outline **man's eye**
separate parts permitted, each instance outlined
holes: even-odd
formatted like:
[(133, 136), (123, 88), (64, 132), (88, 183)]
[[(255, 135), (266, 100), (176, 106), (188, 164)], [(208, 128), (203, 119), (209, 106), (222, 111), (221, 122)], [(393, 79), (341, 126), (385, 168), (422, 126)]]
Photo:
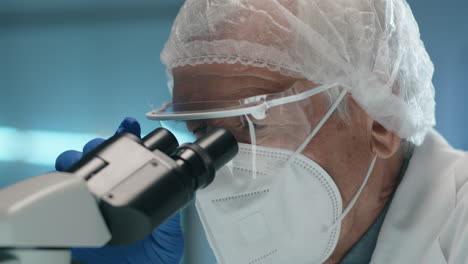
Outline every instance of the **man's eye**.
[(192, 130), (192, 133), (195, 135), (202, 135), (206, 133), (207, 131), (207, 125), (206, 123), (202, 123), (200, 124), (196, 127), (196, 128)]
[(263, 124), (261, 124), (253, 123), (255, 129), (264, 129), (268, 127), (267, 125)]
[(249, 118), (250, 122), (244, 117), (242, 121), (242, 127), (245, 129), (249, 129), (249, 123), (251, 123), (254, 129), (259, 130), (264, 129), (268, 127), (268, 125), (264, 124), (263, 123), (256, 120), (252, 118)]

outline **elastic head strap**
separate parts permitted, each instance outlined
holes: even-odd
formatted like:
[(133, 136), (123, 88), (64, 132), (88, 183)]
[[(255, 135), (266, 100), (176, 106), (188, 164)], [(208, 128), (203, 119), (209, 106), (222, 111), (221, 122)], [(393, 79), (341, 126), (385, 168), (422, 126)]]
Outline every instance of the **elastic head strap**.
[(335, 101), (321, 120), (318, 124), (310, 134), (294, 153), (289, 160), (292, 160), (292, 158), (301, 153), (310, 142), (316, 134), (337, 108), (345, 96), (347, 92), (345, 89), (343, 89), (336, 101)]
[(366, 185), (375, 165), (377, 158), (377, 156), (375, 155), (370, 165), (366, 175), (360, 187), (353, 197), (352, 199), (346, 208), (343, 212), (338, 218), (329, 228), (330, 230), (335, 228), (336, 226), (340, 224), (353, 207), (360, 196), (363, 190)]
[(249, 130), (251, 142), (252, 150), (252, 167), (253, 165), (252, 172), (252, 179), (255, 180), (256, 178), (257, 172), (256, 153), (257, 149), (256, 140), (255, 127), (253, 123), (249, 117), (247, 116), (249, 115), (245, 115), (246, 119), (248, 123)]

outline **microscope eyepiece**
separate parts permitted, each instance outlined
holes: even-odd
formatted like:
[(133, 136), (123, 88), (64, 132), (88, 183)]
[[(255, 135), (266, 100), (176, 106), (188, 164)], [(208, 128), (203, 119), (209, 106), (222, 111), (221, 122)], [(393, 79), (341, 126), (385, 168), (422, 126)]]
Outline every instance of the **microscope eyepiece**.
[(153, 151), (157, 149), (167, 154), (172, 153), (179, 145), (179, 144), (176, 138), (172, 133), (167, 130), (163, 128), (157, 128), (142, 139), (145, 147), (150, 150)]
[(112, 236), (108, 244), (113, 246), (128, 244), (142, 239), (148, 234), (192, 200), (196, 191), (209, 185), (214, 179), (216, 170), (220, 169), (238, 153), (238, 145), (233, 135), (225, 129), (221, 128), (213, 129), (196, 141), (178, 146), (178, 142), (171, 132), (163, 128), (158, 128), (146, 136), (141, 140), (133, 135), (124, 133), (116, 135), (102, 144), (73, 166), (70, 171), (86, 180), (89, 189), (98, 198), (100, 207)]
[(214, 128), (201, 138), (194, 143), (204, 149), (207, 155), (212, 159), (214, 168), (216, 170), (218, 170), (228, 163), (229, 161), (233, 159), (238, 152), (238, 145), (236, 140), (232, 133), (225, 129), (221, 128)]
[[(195, 177), (194, 190), (200, 189), (206, 187), (214, 180), (215, 172), (225, 165), (229, 161), (234, 158), (238, 151), (238, 145), (236, 140), (230, 132), (222, 128), (216, 128), (211, 130), (205, 135), (193, 143), (182, 144), (171, 156), (176, 160), (180, 159), (178, 163), (186, 172), (186, 174), (191, 174)], [(180, 162), (181, 160), (185, 162)]]

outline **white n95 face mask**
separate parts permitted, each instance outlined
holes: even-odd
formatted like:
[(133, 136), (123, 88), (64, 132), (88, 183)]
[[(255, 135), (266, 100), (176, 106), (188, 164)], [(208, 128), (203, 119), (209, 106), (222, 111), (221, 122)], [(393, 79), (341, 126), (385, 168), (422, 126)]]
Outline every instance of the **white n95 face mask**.
[[(231, 165), (219, 171), (213, 183), (196, 194), (196, 205), (209, 242), (219, 263), (253, 264), (258, 263), (320, 263), (329, 257), (336, 245), (339, 236), (340, 224), (331, 229), (331, 225), (337, 221), (342, 211), (342, 205), (340, 193), (333, 181), (323, 169), (310, 159), (300, 155), (288, 162), (291, 152), (273, 148), (257, 147), (254, 154), (251, 146), (240, 144), (239, 153)], [(253, 154), (257, 156), (256, 180), (252, 180), (250, 168)]]
[(215, 179), (209, 186), (197, 192), (195, 204), (210, 245), (217, 259), (220, 264), (291, 264), (321, 263), (329, 258), (336, 246), (339, 238), (341, 222), (353, 206), (366, 183), (375, 162), (374, 158), (363, 182), (346, 209), (342, 211), (342, 201), (340, 193), (332, 178), (315, 162), (301, 153), (338, 106), (347, 92), (343, 89), (336, 100), (321, 119), (312, 124), (309, 119), (311, 113), (309, 97), (338, 86), (334, 84), (320, 86), (310, 90), (299, 82), (288, 90), (277, 94), (260, 95), (240, 100), (170, 103), (148, 114), (149, 119), (163, 120), (162, 125), (174, 132), (188, 130), (196, 134), (202, 124), (224, 127), (232, 132), (240, 142), (238, 155), (226, 166), (217, 172)]
[[(231, 164), (219, 171), (213, 183), (196, 194), (196, 206), (209, 242), (219, 263), (254, 264), (270, 263), (274, 264), (293, 263), (321, 263), (329, 257), (335, 248), (339, 238), (341, 221), (354, 204), (368, 179), (376, 159), (374, 158), (361, 187), (346, 210), (342, 213), (342, 202), (340, 193), (332, 179), (316, 162), (302, 155), (295, 155), (291, 151), (257, 146), (255, 151), (250, 145), (240, 144), (239, 154)], [(253, 155), (256, 155), (256, 179), (252, 178), (251, 164)]]

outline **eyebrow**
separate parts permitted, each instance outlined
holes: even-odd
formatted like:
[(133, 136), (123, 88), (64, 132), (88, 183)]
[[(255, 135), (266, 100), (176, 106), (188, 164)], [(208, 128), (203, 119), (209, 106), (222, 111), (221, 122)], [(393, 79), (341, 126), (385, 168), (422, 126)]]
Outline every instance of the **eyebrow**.
[[(202, 72), (196, 75), (203, 76), (208, 76), (229, 77), (253, 77), (262, 79), (275, 82), (279, 82), (282, 80), (279, 80), (272, 75), (275, 73), (271, 72), (270, 74), (264, 73), (258, 73), (254, 74), (248, 70), (244, 70), (244, 71), (232, 73), (218, 73), (206, 72)], [(286, 79), (286, 78), (287, 77), (283, 78)]]
[[(172, 101), (174, 103), (203, 102), (228, 101), (235, 101), (255, 96), (279, 93), (285, 91), (291, 87), (291, 85), (284, 86), (286, 85), (277, 86), (265, 87), (254, 85), (242, 85), (235, 88), (230, 89), (228, 93), (224, 92), (213, 91), (205, 93), (201, 98), (200, 93), (195, 89), (190, 89), (190, 93), (186, 89), (184, 93), (177, 93), (178, 95), (176, 98), (173, 94)], [(209, 95), (213, 95), (215, 92), (217, 96), (214, 98)]]

